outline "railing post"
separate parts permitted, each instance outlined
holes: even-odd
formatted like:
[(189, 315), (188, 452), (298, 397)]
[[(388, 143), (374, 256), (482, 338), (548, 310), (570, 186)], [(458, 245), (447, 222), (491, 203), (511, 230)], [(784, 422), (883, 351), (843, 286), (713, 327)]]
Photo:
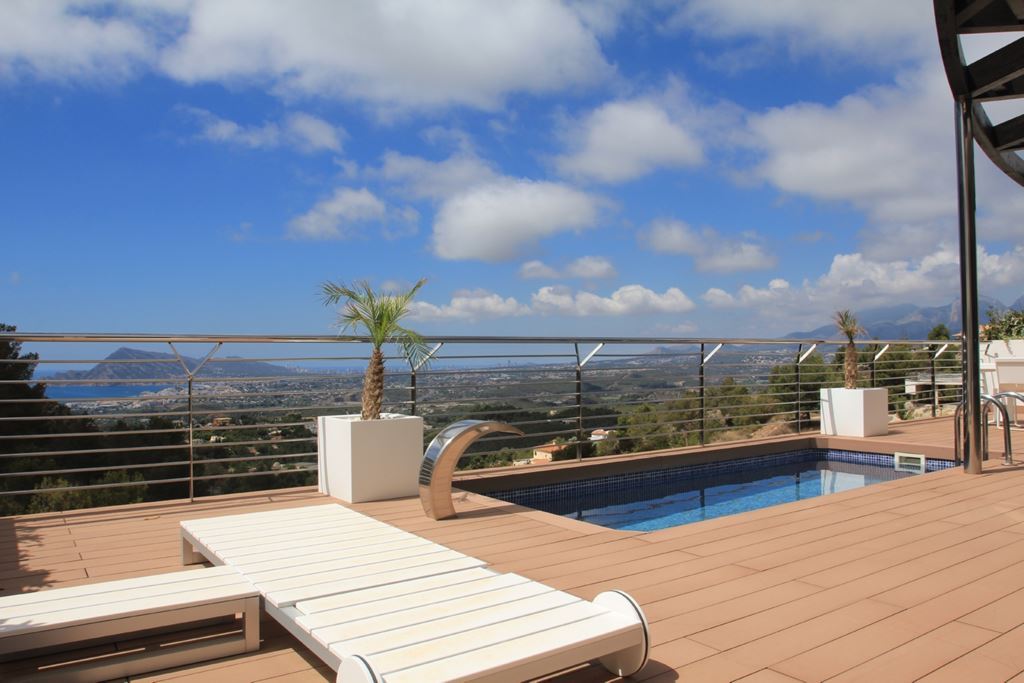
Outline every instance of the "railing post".
[(412, 368), (410, 374), (410, 409), (411, 415), (415, 416), (417, 409), (417, 373), (415, 368)]
[(934, 355), (930, 360), (930, 378), (932, 389), (932, 402), (931, 411), (932, 417), (936, 417), (938, 412), (939, 398), (939, 391), (937, 383), (936, 370), (936, 361)]
[(190, 502), (194, 502), (194, 443), (193, 432), (194, 428), (193, 405), (193, 378), (190, 372), (187, 382), (188, 443), (189, 459), (189, 475), (188, 479), (189, 491), (189, 498)]
[(700, 426), (700, 446), (706, 445), (706, 406), (705, 383), (705, 344), (701, 342), (700, 346), (699, 383)]
[(796, 401), (795, 399), (797, 433), (802, 433), (802, 427), (801, 403), (802, 397), (801, 368), (802, 360), (802, 343), (798, 345), (798, 350), (796, 358), (795, 375)]
[(877, 356), (873, 355), (871, 360), (870, 377), (870, 384), (871, 388), (876, 388), (876, 370)]
[(582, 457), (582, 446), (584, 435), (584, 429), (583, 420), (584, 416), (583, 405), (582, 365), (577, 364), (576, 371), (575, 390), (576, 394), (577, 416), (577, 442), (576, 451), (577, 461), (581, 461)]

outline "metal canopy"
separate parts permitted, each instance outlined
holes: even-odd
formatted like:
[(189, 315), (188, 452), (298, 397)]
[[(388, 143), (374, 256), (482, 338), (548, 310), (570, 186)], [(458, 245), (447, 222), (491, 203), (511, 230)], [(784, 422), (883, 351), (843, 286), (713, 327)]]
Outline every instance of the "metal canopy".
[[(996, 165), (1017, 182), (1024, 186), (1024, 160), (1019, 153), (1024, 150), (1024, 114), (998, 124), (992, 123), (983, 105), (993, 100), (1024, 99), (1024, 0), (934, 0), (935, 15), (940, 49), (946, 73), (954, 98), (970, 100), (973, 119), (974, 137), (979, 146)], [(1017, 32), (1022, 36), (1012, 42), (969, 64), (965, 60), (960, 39), (960, 35)]]
[[(994, 125), (985, 109), (986, 103), (996, 100), (1024, 99), (1024, 0), (933, 0), (940, 50), (946, 73), (956, 104), (956, 130), (962, 315), (965, 429), (956, 433), (964, 454), (964, 467), (970, 473), (981, 474), (982, 445), (978, 293), (974, 147), (975, 142), (998, 167), (1019, 184), (1024, 185), (1024, 114)], [(962, 35), (1019, 32), (1020, 37), (970, 63), (966, 61), (961, 40)]]

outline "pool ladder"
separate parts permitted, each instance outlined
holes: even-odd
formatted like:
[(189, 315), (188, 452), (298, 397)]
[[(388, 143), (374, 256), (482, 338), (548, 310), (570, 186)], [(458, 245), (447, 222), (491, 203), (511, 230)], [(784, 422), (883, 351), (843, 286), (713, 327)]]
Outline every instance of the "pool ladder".
[[(993, 395), (981, 394), (980, 398), (984, 405), (981, 417), (983, 427), (981, 439), (981, 446), (982, 460), (989, 460), (988, 435), (989, 424), (987, 418), (990, 409), (995, 408), (999, 413), (1002, 419), (1004, 442), (1004, 464), (1013, 464), (1010, 427), (1012, 423), (1006, 406), (1001, 399), (1008, 399), (1024, 402), (1024, 394), (1012, 391), (1006, 391)], [(961, 450), (962, 416), (964, 403), (960, 403), (956, 408), (954, 423), (954, 448), (955, 456), (954, 461), (957, 466), (963, 464)]]

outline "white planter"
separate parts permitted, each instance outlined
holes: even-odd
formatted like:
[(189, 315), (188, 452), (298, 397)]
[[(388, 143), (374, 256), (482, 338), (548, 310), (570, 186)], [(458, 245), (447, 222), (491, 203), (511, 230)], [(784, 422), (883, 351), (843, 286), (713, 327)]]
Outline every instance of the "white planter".
[(862, 389), (829, 388), (820, 390), (821, 415), (820, 430), (822, 434), (833, 436), (854, 436), (859, 437), (885, 435), (888, 430), (888, 397), (886, 388)]
[(388, 414), (383, 414), (380, 420), (363, 420), (357, 415), (326, 416), (318, 418), (318, 479), (320, 492), (350, 503), (366, 502), (418, 495), (418, 475), (423, 453), (423, 421), (422, 417)]

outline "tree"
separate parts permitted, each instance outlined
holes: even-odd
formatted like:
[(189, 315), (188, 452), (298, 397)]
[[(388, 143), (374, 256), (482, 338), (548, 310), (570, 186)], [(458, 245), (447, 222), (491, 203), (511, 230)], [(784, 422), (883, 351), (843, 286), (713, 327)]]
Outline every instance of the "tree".
[(365, 420), (375, 420), (380, 418), (384, 389), (384, 361), (382, 346), (390, 342), (400, 345), (406, 358), (416, 366), (428, 357), (428, 348), (419, 334), (402, 326), (400, 321), (409, 314), (412, 300), (420, 288), (427, 282), (422, 278), (408, 292), (392, 295), (380, 295), (373, 291), (368, 282), (362, 281), (350, 285), (326, 282), (321, 285), (324, 305), (335, 305), (344, 299), (344, 306), (339, 315), (338, 324), (342, 331), (363, 329), (371, 339), (372, 353), (364, 378), (362, 396), (361, 418)]
[(989, 321), (985, 327), (982, 335), (984, 341), (992, 341), (1024, 338), (1024, 310), (1016, 310), (1012, 309), (1001, 312), (995, 309), (989, 309), (988, 313)]
[(834, 320), (840, 333), (847, 338), (847, 342), (844, 354), (844, 379), (845, 389), (857, 389), (858, 369), (858, 357), (855, 342), (856, 337), (866, 331), (861, 327), (853, 313), (847, 309), (835, 312)]
[(927, 336), (927, 340), (949, 340), (951, 336), (949, 329), (945, 324), (939, 323), (930, 330)]

